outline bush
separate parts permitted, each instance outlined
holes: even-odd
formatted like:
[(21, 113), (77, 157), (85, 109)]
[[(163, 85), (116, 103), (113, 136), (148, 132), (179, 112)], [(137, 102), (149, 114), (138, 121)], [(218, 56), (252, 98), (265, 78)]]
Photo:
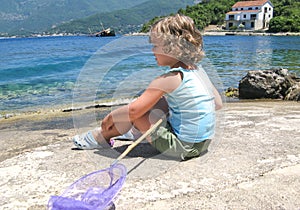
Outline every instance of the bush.
[(231, 30), (237, 30), (239, 28), (236, 26), (232, 26), (228, 29)]
[(300, 20), (299, 16), (297, 19), (297, 17), (292, 19), (291, 18), (287, 18), (282, 16), (277, 16), (279, 17), (275, 17), (270, 20), (269, 28), (269, 32), (274, 32), (272, 33), (281, 32), (300, 32), (300, 26), (299, 24)]

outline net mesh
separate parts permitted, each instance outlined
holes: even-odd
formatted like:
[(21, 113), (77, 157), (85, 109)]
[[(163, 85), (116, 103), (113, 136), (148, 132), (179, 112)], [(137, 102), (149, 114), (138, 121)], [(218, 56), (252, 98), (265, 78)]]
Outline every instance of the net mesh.
[(113, 200), (121, 189), (125, 181), (126, 177), (127, 171), (125, 166), (121, 164), (116, 164), (108, 168), (91, 173), (81, 178), (75, 182), (60, 196), (51, 196), (51, 197), (48, 203), (48, 209), (55, 210), (95, 210), (104, 209), (111, 205)]

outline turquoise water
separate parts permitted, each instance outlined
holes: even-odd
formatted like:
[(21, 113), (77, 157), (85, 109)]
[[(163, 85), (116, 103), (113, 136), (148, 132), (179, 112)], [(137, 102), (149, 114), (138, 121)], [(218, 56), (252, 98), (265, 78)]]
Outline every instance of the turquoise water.
[(207, 56), (214, 65), (222, 79), (225, 87), (233, 86), (234, 87), (238, 86), (238, 81), (250, 70), (260, 70), (274, 68), (286, 68), (292, 72), (299, 74), (300, 72), (300, 37), (290, 37), (286, 36), (282, 37), (268, 36), (219, 36), (215, 37), (205, 37), (206, 48), (205, 46)]
[[(90, 64), (97, 53), (101, 52), (102, 48), (111, 44), (121, 37), (107, 37), (103, 38), (87, 37), (45, 37), (41, 38), (0, 39), (0, 111), (7, 110), (33, 110), (61, 105), (68, 105), (72, 104), (75, 86), (80, 84), (81, 75)], [(206, 57), (204, 61), (204, 66), (209, 63), (210, 68), (214, 68), (223, 83), (223, 89), (230, 87), (237, 87), (239, 80), (250, 70), (266, 69), (283, 67), (300, 75), (300, 37), (248, 36), (204, 36)], [(103, 72), (97, 86), (94, 100), (98, 101), (121, 97), (130, 97), (140, 91), (156, 76), (165, 70), (156, 66), (156, 62), (151, 52), (151, 45), (146, 45), (143, 53), (137, 53), (116, 61), (115, 65), (107, 71)], [(118, 57), (118, 52), (126, 51), (127, 46), (123, 40), (117, 45), (115, 50), (104, 59), (97, 60), (97, 64), (91, 66), (98, 72), (105, 71), (100, 67), (105, 66), (106, 60)], [(148, 37), (122, 37), (126, 42), (128, 38), (132, 44), (141, 41), (147, 43)], [(89, 76), (95, 79), (99, 78), (99, 74)]]

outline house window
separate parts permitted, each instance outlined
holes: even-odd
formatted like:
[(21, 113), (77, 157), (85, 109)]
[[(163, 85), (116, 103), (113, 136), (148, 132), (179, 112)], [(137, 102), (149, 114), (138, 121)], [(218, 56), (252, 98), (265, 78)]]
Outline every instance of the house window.
[(242, 22), (242, 25), (245, 26), (247, 24), (244, 22)]
[(264, 9), (265, 14), (267, 12), (268, 8), (266, 6)]
[(243, 10), (243, 8), (240, 9)]
[(256, 18), (256, 14), (251, 14), (250, 18), (251, 20), (255, 20)]
[(229, 22), (228, 26), (230, 29), (233, 25), (233, 23)]
[(251, 28), (254, 28), (255, 27), (255, 23), (253, 22), (251, 22)]
[(270, 6), (269, 11), (271, 11), (271, 7)]
[(271, 15), (269, 13), (269, 18), (271, 18)]
[(244, 14), (243, 16), (244, 20), (246, 18), (246, 14)]
[(249, 7), (248, 10), (252, 10), (252, 7)]
[(234, 15), (229, 15), (229, 20), (234, 20)]
[(236, 8), (235, 11), (238, 11), (238, 8)]
[(255, 6), (255, 10), (258, 10), (260, 8), (256, 7)]

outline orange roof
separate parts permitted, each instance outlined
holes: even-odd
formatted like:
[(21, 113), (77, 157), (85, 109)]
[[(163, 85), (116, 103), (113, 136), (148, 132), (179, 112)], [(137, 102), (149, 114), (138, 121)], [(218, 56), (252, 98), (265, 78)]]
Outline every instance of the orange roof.
[(254, 1), (242, 1), (235, 3), (232, 7), (232, 8), (245, 7), (257, 6), (261, 6), (265, 4), (265, 3), (269, 1), (267, 0), (258, 0)]
[(258, 13), (261, 11), (259, 10), (241, 10), (237, 11), (231, 11), (225, 14), (233, 14), (248, 13)]

